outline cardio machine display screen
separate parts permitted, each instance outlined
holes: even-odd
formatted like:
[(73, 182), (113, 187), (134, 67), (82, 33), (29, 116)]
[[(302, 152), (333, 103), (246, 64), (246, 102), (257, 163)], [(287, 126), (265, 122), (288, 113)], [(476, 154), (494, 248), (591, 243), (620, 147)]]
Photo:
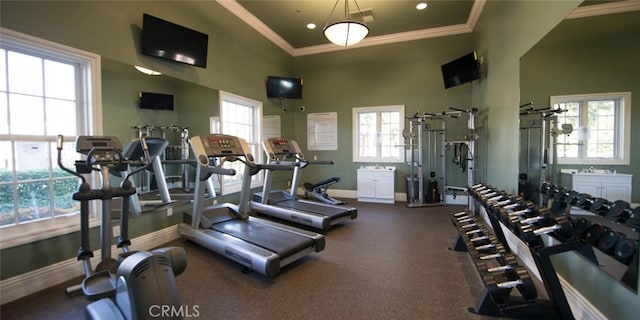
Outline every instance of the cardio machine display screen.
[(209, 156), (236, 155), (244, 155), (244, 153), (241, 145), (237, 143), (237, 140), (227, 136), (208, 136), (205, 141), (202, 142), (205, 144), (206, 151)]
[(292, 148), (289, 143), (289, 140), (281, 139), (273, 139), (275, 140), (271, 140), (271, 143), (275, 152), (278, 153), (287, 153), (291, 152)]

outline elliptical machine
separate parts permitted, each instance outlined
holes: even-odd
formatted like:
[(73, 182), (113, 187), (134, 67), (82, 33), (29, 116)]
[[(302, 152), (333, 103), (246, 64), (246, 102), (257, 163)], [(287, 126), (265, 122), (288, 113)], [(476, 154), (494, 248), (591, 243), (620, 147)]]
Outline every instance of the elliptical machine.
[[(129, 197), (136, 193), (130, 181), (130, 176), (148, 167), (151, 163), (145, 139), (140, 139), (148, 161), (142, 166), (124, 177), (120, 187), (112, 187), (109, 180), (111, 172), (125, 172), (131, 162), (123, 157), (121, 142), (114, 136), (79, 136), (76, 141), (76, 152), (86, 155), (86, 160), (76, 160), (75, 171), (66, 168), (62, 163), (63, 136), (57, 136), (58, 164), (61, 169), (79, 178), (81, 182), (79, 189), (71, 197), (80, 202), (80, 234), (81, 242), (76, 259), (83, 261), (85, 277), (80, 285), (67, 288), (66, 293), (70, 295), (82, 292), (87, 299), (93, 302), (86, 307), (86, 314), (88, 319), (143, 319), (150, 318), (150, 307), (155, 306), (168, 306), (175, 311), (181, 309), (174, 276), (181, 274), (186, 267), (186, 253), (183, 248), (175, 247), (162, 248), (151, 252), (135, 252), (129, 250), (130, 241), (128, 235)], [(95, 270), (91, 266), (92, 251), (89, 242), (89, 203), (93, 200), (101, 200), (102, 206), (100, 231), (101, 239), (101, 259)], [(116, 244), (122, 251), (117, 260), (111, 258), (111, 241), (112, 237), (111, 214), (111, 199), (122, 196), (122, 207), (120, 219), (120, 234)], [(102, 184), (100, 189), (92, 189), (83, 174), (89, 174), (95, 171), (99, 171)], [(173, 312), (172, 317), (181, 318), (180, 312)]]

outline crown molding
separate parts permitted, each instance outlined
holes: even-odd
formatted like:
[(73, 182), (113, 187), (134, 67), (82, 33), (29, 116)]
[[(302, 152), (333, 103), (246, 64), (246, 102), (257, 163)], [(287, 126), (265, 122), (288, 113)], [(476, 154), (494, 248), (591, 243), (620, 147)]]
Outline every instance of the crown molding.
[(640, 1), (636, 0), (626, 0), (624, 1), (620, 1), (600, 4), (580, 7), (577, 8), (564, 19), (572, 19), (596, 16), (601, 15), (611, 14), (634, 11), (640, 10)]
[[(294, 57), (346, 50), (394, 43), (470, 33), (474, 31), (487, 0), (475, 0), (465, 24), (418, 30), (366, 38), (356, 45), (345, 47), (337, 46), (331, 43), (320, 45), (299, 48), (295, 48), (242, 6), (236, 0), (215, 0), (221, 5), (290, 55)], [(572, 19), (617, 13), (640, 10), (640, 0), (625, 0), (616, 2), (580, 7), (578, 7), (564, 19)]]
[(291, 45), (276, 33), (260, 20), (243, 7), (235, 0), (217, 0), (215, 1), (225, 8), (261, 34), (286, 52), (293, 56), (295, 49)]
[(475, 26), (487, 0), (475, 0), (466, 23), (464, 24), (418, 30), (366, 38), (358, 44), (352, 46), (346, 47), (337, 46), (333, 44), (327, 44), (298, 48), (294, 48), (286, 41), (256, 17), (234, 0), (215, 0), (221, 5), (233, 14), (290, 55), (295, 57), (300, 56), (331, 52), (387, 44), (409, 41), (431, 38), (455, 35), (473, 32)]

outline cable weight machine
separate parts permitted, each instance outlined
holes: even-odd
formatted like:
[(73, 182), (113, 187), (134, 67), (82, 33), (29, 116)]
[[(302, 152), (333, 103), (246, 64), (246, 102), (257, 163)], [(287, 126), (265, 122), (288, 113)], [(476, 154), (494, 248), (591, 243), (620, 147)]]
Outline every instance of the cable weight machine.
[[(556, 183), (557, 147), (559, 144), (555, 139), (561, 134), (571, 134), (574, 128), (569, 124), (558, 125), (558, 115), (567, 111), (566, 109), (554, 109), (551, 107), (540, 108), (536, 109), (532, 101), (528, 103), (519, 106), (520, 124), (520, 154), (519, 165), (520, 169), (519, 180), (519, 195), (526, 200), (534, 201), (540, 205), (543, 205), (543, 196), (540, 192), (543, 183)], [(548, 168), (549, 164), (553, 166), (549, 172)]]
[[(409, 166), (409, 173), (407, 177), (407, 207), (418, 207), (440, 205), (446, 205), (446, 191), (450, 190), (454, 192), (467, 190), (463, 187), (452, 187), (446, 185), (446, 149), (452, 147), (456, 150), (464, 150), (464, 155), (462, 153), (453, 160), (467, 171), (467, 185), (473, 185), (475, 172), (474, 162), (475, 158), (475, 142), (478, 138), (475, 129), (475, 116), (477, 112), (477, 107), (466, 110), (450, 107), (440, 114), (426, 113), (417, 113), (408, 118), (410, 127), (403, 133), (408, 142), (406, 146), (408, 153), (406, 159)], [(467, 130), (463, 140), (451, 141), (446, 141), (446, 118), (458, 118), (464, 115), (468, 115)], [(423, 174), (424, 166), (425, 152), (429, 167), (429, 179), (425, 187)], [(434, 123), (429, 125), (428, 120)]]
[[(415, 207), (445, 205), (444, 198), (440, 197), (438, 186), (436, 166), (439, 166), (441, 184), (445, 185), (446, 177), (444, 158), (444, 153), (446, 126), (445, 120), (440, 116), (433, 114), (425, 113), (421, 115), (417, 113), (411, 117), (406, 117), (409, 121), (409, 130), (404, 135), (408, 139), (407, 150), (409, 154), (407, 158), (409, 167), (409, 173), (407, 177), (407, 207)], [(424, 149), (428, 150), (428, 157), (430, 173), (430, 179), (427, 190), (425, 189), (423, 172), (424, 160)], [(438, 129), (429, 126), (426, 121), (440, 122), (440, 128)]]

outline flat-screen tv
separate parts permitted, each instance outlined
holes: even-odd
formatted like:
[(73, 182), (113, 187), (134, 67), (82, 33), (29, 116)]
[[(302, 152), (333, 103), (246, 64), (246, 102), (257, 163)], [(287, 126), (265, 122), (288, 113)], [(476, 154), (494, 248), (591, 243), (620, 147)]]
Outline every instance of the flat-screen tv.
[(140, 97), (139, 106), (142, 109), (165, 110), (174, 110), (174, 99), (173, 95), (169, 94), (156, 93), (148, 92), (139, 92), (139, 99)]
[(208, 35), (162, 19), (147, 14), (143, 14), (142, 49), (142, 53), (149, 56), (165, 59), (199, 67), (206, 68), (207, 61)]
[(475, 51), (447, 63), (441, 66), (445, 89), (460, 85), (480, 78), (480, 65), (478, 61), (476, 52)]
[(296, 78), (273, 76), (268, 76), (267, 81), (267, 97), (272, 98), (300, 99), (302, 99), (302, 94), (303, 80), (300, 78)]

